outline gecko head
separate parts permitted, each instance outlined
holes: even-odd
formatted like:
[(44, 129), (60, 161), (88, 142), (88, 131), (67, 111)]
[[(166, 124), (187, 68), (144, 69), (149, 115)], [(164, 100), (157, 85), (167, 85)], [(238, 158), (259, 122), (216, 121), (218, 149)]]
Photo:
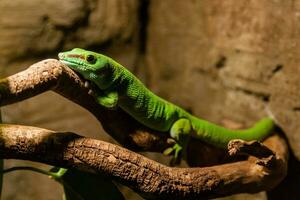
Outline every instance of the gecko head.
[(96, 81), (96, 80), (104, 69), (107, 64), (107, 58), (103, 55), (90, 51), (78, 48), (75, 48), (70, 51), (62, 52), (58, 54), (59, 60), (75, 71), (81, 75), (86, 79), (92, 81)]

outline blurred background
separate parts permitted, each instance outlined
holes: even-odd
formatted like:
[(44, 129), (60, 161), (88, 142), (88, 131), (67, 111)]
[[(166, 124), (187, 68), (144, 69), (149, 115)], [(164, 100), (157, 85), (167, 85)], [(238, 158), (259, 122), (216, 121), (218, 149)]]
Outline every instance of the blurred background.
[[(282, 199), (286, 196), (290, 199), (299, 199), (300, 167), (298, 160), (300, 156), (300, 85), (299, 81), (300, 63), (300, 0), (245, 0), (239, 1), (197, 0), (55, 0), (0, 0), (0, 76), (5, 77), (25, 69), (35, 62), (49, 58), (57, 58), (58, 52), (78, 47), (100, 52), (113, 58), (125, 66), (135, 74), (158, 95), (179, 105), (196, 115), (213, 122), (221, 124), (225, 120), (231, 120), (248, 126), (267, 114), (266, 110), (274, 115), (278, 123), (286, 133), (292, 151), (289, 174), (280, 186), (270, 193), (272, 199)], [(72, 131), (86, 136), (114, 142), (110, 136), (104, 132), (96, 119), (82, 108), (52, 92), (47, 92), (36, 97), (3, 108), (3, 122), (8, 123), (30, 125), (60, 131)], [(3, 195), (5, 200), (32, 200), (36, 199), (55, 200), (61, 198), (62, 188), (57, 184), (46, 177), (28, 172), (16, 172), (5, 176)], [(229, 199), (268, 199), (265, 192), (252, 195), (236, 195)], [(41, 166), (40, 164), (21, 161), (10, 160), (5, 162), (6, 167), (25, 165)], [(122, 190), (128, 199), (142, 199), (124, 187)], [(158, 154), (151, 157), (159, 160)]]

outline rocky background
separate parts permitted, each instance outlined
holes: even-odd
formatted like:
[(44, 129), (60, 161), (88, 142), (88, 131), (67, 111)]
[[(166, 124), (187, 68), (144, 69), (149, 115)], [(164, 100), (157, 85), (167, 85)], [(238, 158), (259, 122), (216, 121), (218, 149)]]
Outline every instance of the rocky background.
[[(33, 0), (29, 1), (17, 0), (0, 0), (0, 76), (4, 77), (15, 73), (42, 59), (55, 58), (58, 52), (76, 47), (85, 48), (107, 54), (126, 66), (157, 94), (183, 107), (196, 115), (219, 124), (229, 120), (245, 125), (249, 125), (264, 116), (273, 115), (287, 136), (292, 151), (289, 174), (282, 184), (269, 194), (270, 199), (299, 199), (300, 167), (298, 160), (300, 156), (300, 85), (299, 81), (300, 63), (300, 0), (244, 0), (240, 1), (196, 0), (66, 0)], [(55, 130), (72, 131), (88, 136), (114, 142), (102, 129), (100, 124), (86, 111), (73, 103), (54, 93), (49, 92), (13, 105), (2, 108), (4, 122), (42, 127)], [(61, 198), (62, 188), (46, 177), (28, 172), (16, 172), (5, 176), (4, 191), (4, 200), (12, 200), (42, 199), (48, 200)], [(266, 192), (253, 195), (236, 195), (230, 199), (267, 199)], [(17, 161), (6, 161), (6, 167), (29, 164), (36, 166), (39, 164)], [(123, 188), (124, 193), (128, 199), (141, 199), (137, 195)]]

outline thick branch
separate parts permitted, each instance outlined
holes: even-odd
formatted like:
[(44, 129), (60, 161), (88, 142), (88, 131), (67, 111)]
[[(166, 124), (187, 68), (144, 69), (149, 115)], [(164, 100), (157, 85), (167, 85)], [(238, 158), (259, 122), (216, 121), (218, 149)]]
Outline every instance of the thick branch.
[[(265, 154), (257, 156), (264, 158), (270, 156), (274, 156), (274, 161), (272, 165), (264, 165), (258, 164), (260, 159), (251, 159), (244, 161), (210, 167), (198, 168), (173, 168), (165, 166), (126, 149), (106, 142), (82, 137), (72, 133), (60, 133), (38, 128), (13, 125), (1, 125), (0, 155), (4, 158), (24, 159), (41, 162), (64, 167), (72, 167), (104, 173), (110, 176), (114, 179), (132, 188), (145, 197), (155, 199), (197, 199), (201, 198), (205, 199), (228, 195), (243, 192), (256, 192), (270, 189), (276, 185), (284, 178), (287, 168), (287, 147), (285, 141), (277, 135), (271, 136), (266, 142), (275, 154)], [(234, 144), (241, 143), (237, 146), (250, 144), (239, 141)], [(266, 149), (265, 145), (260, 145), (259, 149)], [(231, 146), (231, 150), (236, 147)]]

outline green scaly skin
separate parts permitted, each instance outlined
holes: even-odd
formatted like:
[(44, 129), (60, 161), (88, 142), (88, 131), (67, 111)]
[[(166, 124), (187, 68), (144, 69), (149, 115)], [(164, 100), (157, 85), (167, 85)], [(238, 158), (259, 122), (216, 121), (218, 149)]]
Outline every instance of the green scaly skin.
[(87, 80), (91, 81), (94, 86), (95, 97), (99, 104), (108, 108), (114, 108), (118, 106), (139, 122), (152, 129), (164, 132), (169, 132), (171, 137), (175, 139), (176, 143), (173, 147), (166, 150), (164, 154), (169, 154), (173, 152), (177, 158), (181, 150), (186, 148), (190, 136), (194, 137), (217, 147), (226, 148), (229, 141), (233, 139), (252, 140), (262, 140), (271, 133), (275, 125), (271, 118), (265, 118), (258, 122), (251, 128), (243, 130), (230, 130), (225, 128), (200, 119), (190, 114), (181, 108), (157, 96), (144, 86), (141, 81), (124, 67), (112, 59), (104, 55), (82, 49), (76, 48), (70, 51), (59, 53), (59, 60), (83, 76)]

